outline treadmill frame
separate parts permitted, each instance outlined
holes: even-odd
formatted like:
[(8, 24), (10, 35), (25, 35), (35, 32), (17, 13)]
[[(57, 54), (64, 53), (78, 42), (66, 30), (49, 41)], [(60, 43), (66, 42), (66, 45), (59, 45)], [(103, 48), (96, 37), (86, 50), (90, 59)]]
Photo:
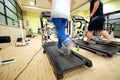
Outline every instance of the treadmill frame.
[[(46, 46), (44, 44), (43, 46), (44, 50), (43, 53), (46, 53), (49, 61), (53, 69), (53, 71), (57, 79), (58, 80), (63, 78), (63, 75), (65, 71), (68, 71), (75, 68), (85, 65), (88, 67), (92, 67), (93, 66), (92, 61), (88, 59), (73, 51), (70, 51), (73, 53), (70, 53), (77, 57), (81, 59), (84, 63), (85, 64), (81, 65), (68, 68), (70, 69), (65, 70), (61, 70), (59, 66), (55, 64), (58, 64), (54, 61), (56, 61), (53, 56), (49, 55), (52, 54), (48, 52), (45, 48)], [(53, 45), (48, 45), (47, 47), (49, 47)], [(52, 43), (50, 42), (44, 42), (47, 43)]]

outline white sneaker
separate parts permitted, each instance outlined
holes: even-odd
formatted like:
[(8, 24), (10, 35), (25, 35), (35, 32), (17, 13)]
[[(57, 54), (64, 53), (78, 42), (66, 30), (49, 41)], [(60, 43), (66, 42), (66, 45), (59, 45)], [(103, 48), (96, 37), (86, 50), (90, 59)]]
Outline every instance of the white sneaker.
[(67, 55), (68, 57), (71, 53), (72, 48), (76, 46), (75, 45), (71, 39), (67, 38), (63, 43), (63, 47), (67, 49), (67, 53), (66, 51)]
[(75, 43), (69, 38), (67, 38), (63, 43), (64, 48), (65, 47), (68, 47), (75, 46)]
[(70, 53), (70, 50), (68, 48), (64, 47), (60, 48), (60, 50), (57, 46), (57, 50), (61, 53), (66, 56), (68, 56), (68, 53)]

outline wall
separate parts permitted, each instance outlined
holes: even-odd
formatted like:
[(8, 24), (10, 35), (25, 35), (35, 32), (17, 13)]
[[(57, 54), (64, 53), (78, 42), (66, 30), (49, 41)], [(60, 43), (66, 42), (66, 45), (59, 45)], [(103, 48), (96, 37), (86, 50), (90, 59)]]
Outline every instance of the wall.
[[(120, 6), (120, 0), (112, 0), (106, 3), (104, 3), (104, 13), (108, 13), (120, 10), (119, 4)], [(89, 10), (84, 11), (80, 10), (79, 10), (75, 12), (70, 15), (74, 15), (77, 14), (82, 16), (86, 19), (88, 20), (88, 17), (86, 16), (89, 16)]]
[(108, 13), (120, 10), (120, 0), (113, 0), (109, 2), (104, 4), (104, 13)]
[(84, 11), (79, 10), (71, 14), (71, 16), (74, 15), (79, 15), (85, 17), (87, 17), (85, 11)]
[[(4, 43), (0, 44), (0, 48), (2, 48), (6, 47), (11, 44), (16, 42), (17, 38), (21, 36), (20, 33), (21, 35), (20, 30), (21, 29), (11, 26), (0, 25), (0, 36), (10, 36), (11, 38), (11, 42), (9, 43)], [(25, 32), (24, 33), (25, 35)]]
[(34, 33), (38, 33), (38, 27), (40, 20), (40, 16), (39, 18), (40, 13), (38, 12), (26, 12), (26, 20), (28, 21), (28, 25), (29, 27), (27, 28), (32, 28), (33, 32)]

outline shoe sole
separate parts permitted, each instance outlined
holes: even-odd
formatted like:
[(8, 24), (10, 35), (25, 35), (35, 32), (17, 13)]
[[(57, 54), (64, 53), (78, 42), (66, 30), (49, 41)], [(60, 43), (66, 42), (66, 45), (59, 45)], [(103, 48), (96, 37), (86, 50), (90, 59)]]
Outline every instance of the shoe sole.
[(69, 56), (71, 52), (71, 50), (66, 47), (63, 48), (63, 50), (61, 50), (56, 47), (57, 51), (66, 56)]
[(65, 47), (65, 48), (67, 51), (65, 53), (67, 57), (69, 57), (71, 53), (71, 50), (69, 48)]

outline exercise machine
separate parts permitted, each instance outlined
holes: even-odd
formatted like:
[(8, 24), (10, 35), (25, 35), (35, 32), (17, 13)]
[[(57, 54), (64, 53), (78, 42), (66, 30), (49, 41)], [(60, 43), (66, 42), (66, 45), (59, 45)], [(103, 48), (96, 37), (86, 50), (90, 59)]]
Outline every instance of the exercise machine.
[[(49, 42), (45, 41), (45, 43), (43, 38), (42, 37), (44, 51), (43, 52), (44, 54), (45, 52), (49, 60), (49, 62), (50, 62), (57, 79), (59, 79), (63, 78), (63, 76), (64, 72), (65, 72), (72, 69), (85, 65), (88, 67), (92, 67), (92, 61), (80, 55), (73, 51), (71, 51), (71, 55), (68, 57), (60, 53), (57, 49), (57, 41), (53, 41)], [(44, 12), (43, 11), (42, 16), (46, 17), (47, 16), (48, 18), (48, 15), (44, 15), (49, 13), (47, 12), (48, 13)]]
[[(75, 15), (77, 16), (72, 16), (72, 25), (74, 28), (75, 29), (71, 31), (74, 33), (74, 34), (72, 38), (76, 38), (76, 37), (80, 39), (84, 38), (83, 37), (83, 34), (85, 33), (83, 33), (86, 25), (88, 24), (85, 24), (89, 22), (87, 21), (82, 21), (80, 20), (84, 18), (81, 16)], [(78, 25), (78, 23), (79, 23), (79, 24)]]
[[(52, 40), (50, 39), (51, 31), (50, 27), (48, 27), (49, 23), (49, 21), (51, 13), (48, 11), (44, 12), (43, 11), (40, 15), (40, 19), (42, 32), (42, 37), (43, 41)], [(46, 21), (43, 20), (46, 19)]]
[[(114, 53), (114, 54), (120, 51), (120, 48), (117, 48), (112, 46), (109, 46), (109, 45), (98, 44), (98, 42), (95, 43), (87, 43), (84, 41), (84, 38), (86, 36), (87, 26), (85, 26), (85, 29), (83, 33), (83, 38), (82, 39), (76, 39), (76, 40), (74, 40), (75, 44), (79, 45), (79, 47), (89, 50), (89, 51), (91, 51), (100, 55), (104, 55), (104, 56), (112, 57)], [(76, 15), (74, 17), (71, 17), (74, 18), (74, 20), (76, 20), (76, 21), (79, 20), (79, 21), (84, 21), (87, 24), (87, 21), (82, 17), (78, 15), (76, 16)], [(73, 20), (73, 19), (72, 19)]]
[[(11, 41), (10, 37), (8, 36), (0, 36), (0, 43), (10, 43)], [(0, 54), (0, 65), (5, 64), (11, 63), (14, 62), (14, 59), (4, 60), (3, 61)]]
[(63, 78), (63, 76), (64, 72), (74, 68), (79, 67), (85, 65), (88, 67), (92, 67), (92, 61), (76, 53), (72, 51), (70, 56), (68, 57), (67, 57), (62, 54), (56, 49), (57, 45), (56, 46), (57, 42), (46, 42), (43, 44), (44, 52), (45, 53), (46, 53), (49, 60), (53, 68), (53, 70), (58, 80), (59, 79)]
[(120, 48), (120, 42), (114, 41), (108, 42), (105, 40), (94, 39), (96, 38), (92, 39), (94, 41), (98, 44), (101, 44), (111, 46), (116, 48)]
[[(114, 36), (114, 32), (116, 24), (117, 23), (104, 23), (104, 30), (106, 30), (109, 34), (112, 39), (116, 38)], [(92, 39), (97, 39), (102, 40), (103, 38), (103, 36), (98, 33), (100, 32), (96, 31), (93, 31), (93, 34), (94, 38)]]
[[(120, 48), (120, 42), (114, 41), (108, 42), (102, 39), (94, 38), (92, 40), (99, 44), (104, 44), (105, 45), (112, 46)], [(109, 33), (111, 38), (114, 38), (114, 32), (113, 32), (115, 28), (116, 23), (115, 25), (115, 23), (111, 24), (110, 23), (108, 24), (109, 28), (108, 26), (107, 30)]]
[(31, 27), (29, 30), (28, 28), (28, 33), (26, 37), (34, 38), (35, 36), (33, 34), (33, 29)]
[(19, 46), (24, 46), (28, 44), (29, 44), (29, 42), (25, 40), (23, 31), (22, 27), (23, 29), (22, 24), (22, 20), (18, 20), (20, 21), (16, 21), (19, 23), (21, 34), (21, 40), (22, 38), (21, 42), (18, 42), (14, 45)]

